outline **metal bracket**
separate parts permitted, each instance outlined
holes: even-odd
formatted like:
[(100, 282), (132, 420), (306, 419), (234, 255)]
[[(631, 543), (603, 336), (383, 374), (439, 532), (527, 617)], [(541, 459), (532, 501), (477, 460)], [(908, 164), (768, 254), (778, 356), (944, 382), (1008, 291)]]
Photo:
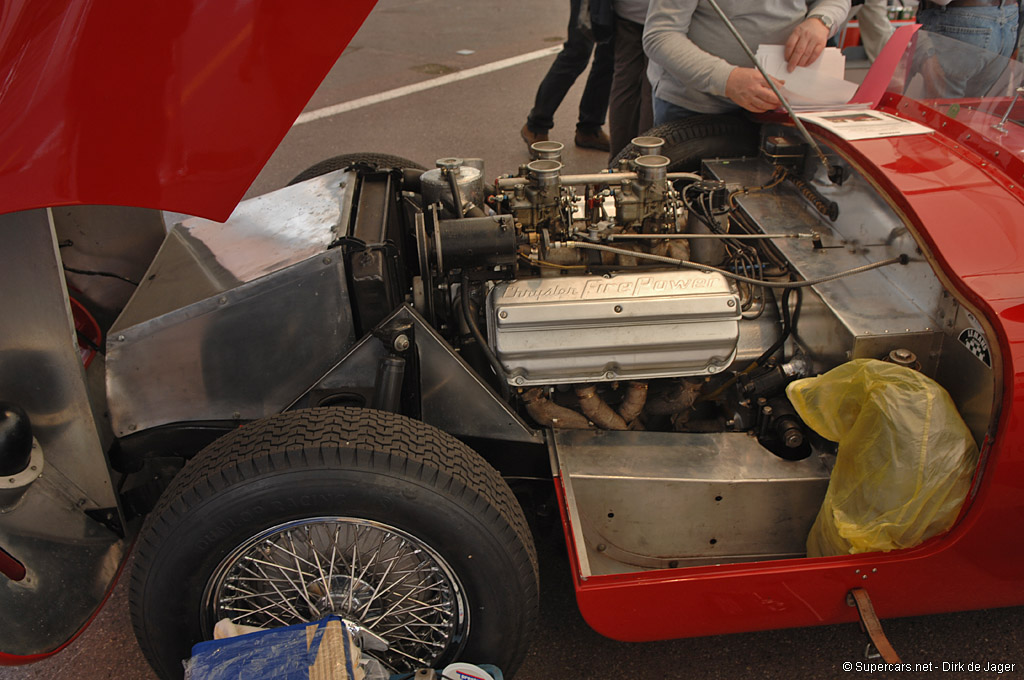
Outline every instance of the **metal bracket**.
[[(862, 631), (866, 632), (870, 641), (865, 650), (865, 658), (871, 659), (880, 656), (887, 663), (896, 664), (901, 663), (900, 658), (886, 637), (880, 620), (876, 614), (866, 589), (862, 588), (854, 588), (847, 593), (846, 600), (848, 606), (857, 607)], [(872, 652), (873, 647), (876, 651)]]

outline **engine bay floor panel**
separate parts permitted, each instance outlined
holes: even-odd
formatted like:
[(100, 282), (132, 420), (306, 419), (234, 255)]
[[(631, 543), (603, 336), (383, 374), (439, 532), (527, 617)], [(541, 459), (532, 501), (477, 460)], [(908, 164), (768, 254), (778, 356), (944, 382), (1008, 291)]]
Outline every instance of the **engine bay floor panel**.
[(670, 433), (631, 431), (558, 431), (553, 434), (554, 445), (582, 577), (697, 565), (799, 557), (805, 553), (804, 542), (823, 499), (830, 475), (829, 456), (816, 454), (801, 461), (787, 461), (773, 455), (745, 433)]

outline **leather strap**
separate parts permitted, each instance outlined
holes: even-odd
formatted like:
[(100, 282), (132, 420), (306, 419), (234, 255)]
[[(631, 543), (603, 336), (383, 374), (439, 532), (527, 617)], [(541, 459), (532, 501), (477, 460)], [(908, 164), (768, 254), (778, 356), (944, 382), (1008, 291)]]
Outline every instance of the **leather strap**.
[(847, 603), (857, 608), (860, 618), (861, 627), (867, 634), (871, 642), (878, 651), (886, 663), (896, 664), (901, 663), (900, 658), (888, 640), (884, 633), (881, 622), (874, 610), (873, 606), (867, 592), (864, 588), (854, 588), (847, 594)]

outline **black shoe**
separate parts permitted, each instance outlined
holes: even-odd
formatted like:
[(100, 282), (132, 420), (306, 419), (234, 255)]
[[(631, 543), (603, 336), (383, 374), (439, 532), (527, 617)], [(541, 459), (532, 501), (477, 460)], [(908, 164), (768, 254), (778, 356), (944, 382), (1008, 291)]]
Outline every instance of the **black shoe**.
[(549, 141), (548, 132), (535, 132), (531, 130), (527, 124), (522, 127), (521, 136), (528, 146), (530, 146), (534, 143), (544, 141)]
[(607, 134), (600, 128), (595, 132), (588, 132), (577, 129), (575, 136), (575, 144), (577, 147), (594, 149), (606, 152), (610, 151), (610, 140)]

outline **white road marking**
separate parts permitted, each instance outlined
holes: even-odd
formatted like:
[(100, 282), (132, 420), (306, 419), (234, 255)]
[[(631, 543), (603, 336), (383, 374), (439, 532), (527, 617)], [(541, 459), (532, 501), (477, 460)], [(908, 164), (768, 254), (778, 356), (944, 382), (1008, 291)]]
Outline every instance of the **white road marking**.
[(293, 127), (405, 96), (511, 67), (556, 54), (561, 51), (562, 46), (558, 45), (449, 74), (425, 81), (342, 103), (317, 109), (300, 114), (293, 124)]

